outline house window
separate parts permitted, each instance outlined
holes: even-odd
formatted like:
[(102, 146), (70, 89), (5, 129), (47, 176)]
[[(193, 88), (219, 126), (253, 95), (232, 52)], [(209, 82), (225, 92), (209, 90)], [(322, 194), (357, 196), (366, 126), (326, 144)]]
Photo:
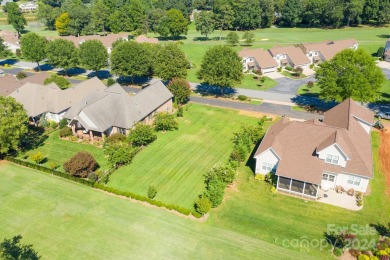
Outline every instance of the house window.
[(335, 176), (330, 174), (323, 174), (322, 179), (323, 180), (331, 182), (334, 182), (335, 180)]
[(126, 129), (124, 128), (118, 128), (118, 132), (121, 134), (126, 135)]
[(359, 186), (360, 186), (361, 180), (361, 178), (360, 177), (350, 176), (349, 175), (347, 183), (352, 185)]
[(339, 158), (339, 156), (338, 156), (327, 154), (326, 158), (326, 162), (329, 163), (334, 164), (338, 164)]
[(263, 162), (262, 167), (262, 169), (266, 171), (271, 172), (274, 166), (274, 165), (269, 163)]

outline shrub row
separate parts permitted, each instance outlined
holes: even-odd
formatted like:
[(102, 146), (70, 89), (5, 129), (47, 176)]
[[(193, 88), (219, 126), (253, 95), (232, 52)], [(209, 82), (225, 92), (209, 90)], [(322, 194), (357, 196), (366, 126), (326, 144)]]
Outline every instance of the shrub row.
[(198, 219), (203, 216), (195, 211), (194, 211), (175, 205), (169, 204), (159, 201), (150, 199), (147, 197), (130, 192), (126, 192), (118, 190), (114, 188), (106, 186), (100, 183), (95, 182), (95, 183), (89, 180), (76, 177), (69, 175), (65, 173), (54, 170), (32, 163), (8, 156), (5, 156), (5, 160), (12, 162), (16, 164), (37, 170), (57, 176), (66, 179), (73, 181), (111, 193), (122, 196), (149, 203), (149, 204), (154, 205), (158, 207), (163, 207), (169, 210), (173, 210), (179, 213), (187, 216), (192, 215)]
[(94, 182), (88, 181), (90, 180), (83, 179), (69, 175), (65, 173), (55, 170), (39, 165), (8, 156), (4, 158), (9, 161), (19, 165), (37, 170), (54, 175), (59, 177), (77, 182), (88, 186), (93, 187), (94, 186)]
[(160, 201), (151, 199), (145, 196), (140, 195), (130, 192), (121, 191), (116, 189), (112, 187), (109, 187), (100, 183), (94, 183), (94, 188), (98, 189), (121, 196), (125, 196), (125, 197), (148, 203), (155, 206), (159, 207), (163, 207), (169, 210), (174, 210), (184, 215), (188, 216), (191, 214), (195, 217), (200, 218), (202, 215), (194, 211), (190, 211), (190, 210), (176, 205), (168, 204), (165, 203)]

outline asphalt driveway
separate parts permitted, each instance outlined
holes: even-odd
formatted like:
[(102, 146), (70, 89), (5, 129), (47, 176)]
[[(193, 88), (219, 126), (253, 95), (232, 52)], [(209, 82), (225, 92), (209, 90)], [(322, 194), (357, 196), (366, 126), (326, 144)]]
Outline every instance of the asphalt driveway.
[(269, 92), (281, 93), (284, 94), (295, 95), (298, 88), (302, 85), (307, 84), (307, 82), (311, 81), (315, 81), (315, 80), (314, 76), (309, 76), (303, 79), (293, 79), (286, 77), (275, 79), (274, 79), (277, 83), (278, 84), (274, 87), (265, 91)]

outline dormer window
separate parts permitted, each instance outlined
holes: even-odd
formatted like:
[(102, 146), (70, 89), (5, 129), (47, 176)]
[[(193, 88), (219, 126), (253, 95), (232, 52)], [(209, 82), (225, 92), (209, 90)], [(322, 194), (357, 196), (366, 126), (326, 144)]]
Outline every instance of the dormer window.
[(326, 163), (334, 164), (338, 164), (339, 160), (339, 156), (327, 154), (326, 158), (325, 162), (326, 160)]

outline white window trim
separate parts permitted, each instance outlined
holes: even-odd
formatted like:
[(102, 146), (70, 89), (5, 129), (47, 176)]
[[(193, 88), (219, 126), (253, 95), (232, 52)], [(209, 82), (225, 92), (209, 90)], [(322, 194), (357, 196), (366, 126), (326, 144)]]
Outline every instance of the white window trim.
[(262, 162), (262, 170), (265, 170), (269, 172), (273, 172), (272, 171), (274, 167), (274, 165), (270, 163), (264, 162)]
[(338, 165), (340, 157), (336, 155), (328, 154), (327, 153), (325, 160), (325, 162), (331, 164)]
[(348, 178), (347, 183), (351, 185), (358, 186), (360, 186), (362, 178), (361, 177), (353, 176), (348, 176)]

